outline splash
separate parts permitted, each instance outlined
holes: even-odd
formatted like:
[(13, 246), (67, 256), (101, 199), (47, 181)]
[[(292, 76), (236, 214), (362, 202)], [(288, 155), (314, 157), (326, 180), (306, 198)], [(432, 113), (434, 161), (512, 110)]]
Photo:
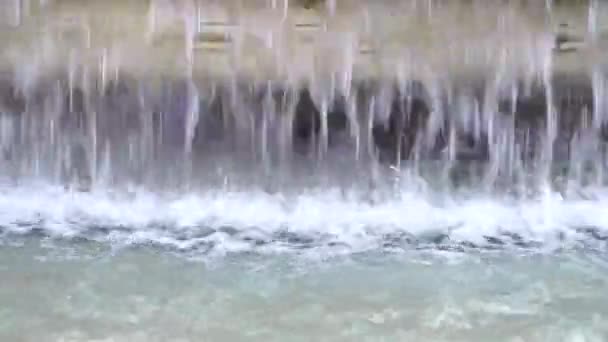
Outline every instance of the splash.
[[(210, 240), (238, 238), (239, 243), (277, 246), (282, 240), (300, 244), (344, 245), (354, 249), (406, 241), (426, 244), (421, 232), (439, 232), (431, 241), (458, 240), (466, 245), (525, 244), (587, 234), (601, 242), (605, 225), (599, 212), (606, 183), (606, 124), (608, 75), (602, 57), (605, 53), (605, 6), (596, 1), (575, 5), (548, 2), (492, 1), (376, 1), (372, 3), (327, 1), (302, 7), (297, 1), (270, 1), (263, 3), (185, 1), (115, 2), (83, 6), (57, 0), (45, 2), (5, 2), (0, 35), (6, 47), (0, 55), (0, 177), (4, 188), (1, 224), (6, 234), (23, 231), (96, 238), (89, 227), (103, 227), (100, 239), (171, 241), (176, 247), (200, 241), (205, 246), (217, 245)], [(482, 219), (472, 212), (485, 208), (497, 217)], [(191, 231), (208, 231), (205, 236), (181, 239)], [(56, 185), (87, 193), (53, 192)], [(576, 210), (591, 211), (583, 218)], [(538, 238), (546, 230), (552, 238)], [(586, 222), (595, 214), (598, 221)]]
[(424, 250), (460, 252), (469, 251), (489, 251), (552, 252), (558, 249), (604, 250), (608, 235), (608, 221), (603, 209), (607, 197), (605, 193), (597, 193), (594, 200), (566, 200), (552, 193), (538, 200), (510, 200), (479, 196), (472, 198), (431, 198), (404, 188), (399, 198), (387, 198), (373, 202), (362, 201), (357, 193), (344, 193), (336, 189), (310, 191), (296, 195), (270, 194), (265, 192), (215, 190), (200, 194), (161, 196), (143, 191), (135, 191), (131, 195), (99, 193), (67, 193), (60, 188), (38, 187), (3, 191), (0, 195), (0, 234), (2, 243), (33, 236), (72, 241), (93, 241), (112, 244), (116, 248), (137, 245), (149, 245), (195, 256), (222, 256), (235, 253), (252, 252), (266, 254), (291, 253), (315, 256), (370, 252), (382, 250), (386, 253), (399, 253)]

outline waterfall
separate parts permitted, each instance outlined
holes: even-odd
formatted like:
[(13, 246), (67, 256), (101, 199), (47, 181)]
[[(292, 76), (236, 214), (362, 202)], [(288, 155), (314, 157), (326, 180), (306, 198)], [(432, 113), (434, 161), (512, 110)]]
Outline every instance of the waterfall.
[[(100, 10), (50, 2), (30, 15), (46, 29), (33, 35), (27, 28), (34, 24), (6, 19), (26, 39), (8, 42), (2, 58), (0, 136), (3, 159), (0, 175), (14, 182), (36, 179), (57, 183), (85, 183), (84, 188), (139, 184), (150, 189), (215, 184), (218, 172), (231, 179), (245, 178), (260, 182), (272, 175), (287, 182), (304, 169), (323, 179), (347, 180), (349, 170), (361, 170), (363, 177), (372, 177), (373, 170), (403, 170), (425, 179), (442, 179), (447, 187), (481, 177), (485, 190), (555, 186), (565, 177), (569, 184), (603, 186), (606, 136), (606, 67), (602, 63), (601, 2), (590, 1), (587, 10), (567, 18), (570, 26), (581, 27), (575, 52), (556, 49), (561, 4), (548, 2), (546, 6), (532, 3), (475, 1), (459, 5), (443, 1), (383, 1), (360, 6), (329, 0), (325, 6), (298, 7), (298, 2), (273, 2), (252, 6), (228, 1), (223, 4), (194, 1), (155, 1), (124, 7), (132, 22), (108, 15), (106, 23), (95, 19), (88, 11)], [(2, 5), (16, 13), (23, 3)]]

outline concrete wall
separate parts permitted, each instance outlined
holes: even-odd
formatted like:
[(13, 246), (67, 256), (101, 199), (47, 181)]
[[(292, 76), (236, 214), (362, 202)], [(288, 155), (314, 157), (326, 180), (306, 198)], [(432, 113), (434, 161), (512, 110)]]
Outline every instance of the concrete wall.
[(10, 62), (19, 64), (33, 57), (40, 67), (56, 68), (69, 59), (69, 53), (77, 54), (79, 62), (94, 66), (119, 67), (134, 73), (159, 73), (180, 74), (192, 72), (224, 77), (235, 72), (255, 78), (298, 78), (353, 70), (353, 77), (394, 77), (398, 65), (406, 65), (412, 73), (419, 71), (423, 64), (434, 70), (452, 68), (457, 73), (496, 64), (501, 49), (509, 51), (508, 62), (525, 68), (531, 58), (527, 50), (534, 49), (562, 30), (569, 34), (563, 51), (556, 51), (554, 63), (556, 69), (582, 71), (594, 59), (601, 59), (597, 54), (588, 52), (606, 44), (605, 5), (599, 1), (596, 21), (598, 42), (591, 44), (587, 32), (588, 6), (555, 2), (552, 11), (548, 13), (543, 1), (525, 2), (452, 1), (394, 0), (365, 1), (361, 0), (337, 1), (304, 9), (296, 0), (213, 0), (87, 1), (53, 0), (42, 6), (36, 1), (20, 2), (9, 0), (3, 2), (3, 22), (9, 24), (0, 29), (0, 40), (6, 48), (0, 55), (0, 67)]

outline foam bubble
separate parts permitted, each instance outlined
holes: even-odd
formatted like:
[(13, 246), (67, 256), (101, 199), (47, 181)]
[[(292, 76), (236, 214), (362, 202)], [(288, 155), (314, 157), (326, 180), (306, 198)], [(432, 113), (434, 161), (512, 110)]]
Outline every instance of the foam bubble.
[(599, 193), (592, 199), (569, 199), (553, 193), (518, 201), (483, 195), (437, 201), (427, 194), (405, 190), (397, 196), (374, 202), (363, 200), (351, 193), (331, 189), (302, 191), (298, 194), (271, 194), (260, 191), (238, 191), (210, 190), (206, 192), (176, 195), (152, 193), (141, 190), (129, 194), (98, 191), (87, 193), (69, 192), (50, 186), (5, 188), (0, 194), (0, 225), (5, 236), (39, 234), (55, 238), (94, 240), (116, 245), (150, 244), (178, 250), (202, 253), (223, 253), (255, 251), (276, 253), (319, 250), (355, 252), (419, 248), (458, 249), (546, 248), (550, 249), (603, 243), (608, 236), (608, 215), (604, 209), (608, 197)]

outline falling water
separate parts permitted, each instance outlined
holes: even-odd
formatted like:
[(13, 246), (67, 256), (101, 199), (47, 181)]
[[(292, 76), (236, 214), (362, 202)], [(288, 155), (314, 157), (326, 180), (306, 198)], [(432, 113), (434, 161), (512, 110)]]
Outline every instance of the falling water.
[[(153, 190), (165, 184), (186, 188), (217, 181), (204, 178), (215, 169), (224, 169), (223, 159), (253, 177), (261, 165), (262, 173), (281, 174), (281, 179), (291, 179), (295, 168), (284, 165), (298, 161), (326, 169), (337, 159), (351, 159), (349, 168), (396, 166), (428, 179), (430, 165), (441, 174), (461, 174), (445, 181), (458, 182), (472, 166), (490, 192), (502, 185), (513, 188), (531, 176), (533, 186), (556, 181), (555, 170), (572, 159), (576, 139), (585, 139), (585, 151), (596, 170), (603, 170), (604, 122), (603, 90), (605, 81), (601, 65), (588, 71), (577, 65), (559, 65), (554, 29), (559, 25), (549, 7), (512, 2), (455, 6), (439, 1), (406, 1), (393, 4), (395, 12), (405, 20), (404, 28), (383, 21), (378, 11), (385, 3), (350, 9), (352, 24), (333, 16), (338, 3), (328, 1), (328, 15), (310, 19), (277, 15), (289, 5), (276, 3), (240, 17), (237, 9), (184, 1), (152, 1), (144, 23), (150, 41), (101, 40), (101, 27), (85, 13), (56, 18), (42, 10), (35, 15), (46, 29), (26, 35), (26, 40), (7, 45), (3, 76), (3, 130), (12, 132), (2, 140), (3, 157), (2, 174), (13, 182), (41, 179), (58, 184), (80, 184), (84, 189), (135, 184)], [(184, 52), (155, 46), (180, 42), (163, 36), (181, 32), (185, 36)], [(594, 14), (595, 2), (589, 6), (589, 42), (595, 42)], [(571, 165), (562, 177), (574, 177), (576, 165)], [(167, 62), (155, 61), (155, 54), (165, 54)], [(591, 186), (602, 185), (605, 180), (599, 176)], [(467, 20), (467, 25), (453, 26), (458, 20)], [(361, 19), (366, 25), (354, 25)]]
[[(0, 275), (10, 286), (0, 288), (0, 317), (13, 323), (0, 326), (0, 339), (15, 340), (23, 330), (34, 340), (140, 339), (211, 336), (215, 340), (239, 340), (245, 335), (263, 340), (300, 335), (352, 340), (367, 334), (392, 340), (473, 341), (603, 341), (608, 335), (604, 297), (608, 220), (605, 209), (608, 199), (608, 6), (601, 1), (387, 0), (168, 0), (128, 1), (6, 0), (0, 4)], [(27, 309), (11, 301), (22, 286), (28, 288)], [(88, 319), (108, 323), (88, 329)], [(43, 288), (53, 289), (52, 298), (43, 294)], [(268, 323), (265, 316), (282, 317)]]
[[(362, 4), (331, 1), (321, 5), (272, 1), (253, 4), (161, 0), (89, 7), (57, 2), (7, 2), (3, 40), (0, 125), (2, 157), (0, 176), (9, 189), (43, 184), (96, 194), (130, 192), (136, 189), (155, 194), (205, 194), (216, 191), (257, 191), (289, 197), (330, 188), (371, 203), (390, 202), (411, 191), (429, 198), (458, 198), (463, 194), (535, 201), (553, 193), (565, 199), (589, 199), (606, 186), (606, 76), (602, 20), (606, 8), (598, 1), (589, 1), (588, 6), (507, 2), (384, 1)], [(91, 16), (93, 12), (105, 13), (104, 20)]]

